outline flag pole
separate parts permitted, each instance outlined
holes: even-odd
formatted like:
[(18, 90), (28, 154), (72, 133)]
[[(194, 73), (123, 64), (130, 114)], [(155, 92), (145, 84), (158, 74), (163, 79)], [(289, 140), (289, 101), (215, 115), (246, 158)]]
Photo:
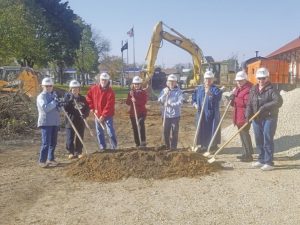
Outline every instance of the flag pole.
[(124, 87), (124, 79), (125, 81), (124, 76), (125, 76), (124, 73), (124, 64), (123, 51), (125, 50), (122, 49), (123, 47), (123, 39), (121, 43), (121, 44), (122, 59), (122, 73), (121, 86)]
[(135, 61), (135, 35), (134, 26), (132, 27), (133, 33), (133, 55), (134, 69), (134, 76), (135, 74), (135, 70), (136, 66)]
[[(127, 52), (127, 64), (126, 69), (128, 67), (129, 59), (128, 50), (129, 52), (129, 47), (128, 45)], [(128, 44), (128, 39), (127, 42)]]

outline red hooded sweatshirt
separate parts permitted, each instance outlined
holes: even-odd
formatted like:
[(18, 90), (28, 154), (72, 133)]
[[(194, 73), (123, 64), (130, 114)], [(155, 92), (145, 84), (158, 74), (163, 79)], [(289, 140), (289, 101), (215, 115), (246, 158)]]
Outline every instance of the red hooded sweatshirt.
[(115, 94), (112, 89), (111, 87), (103, 88), (99, 85), (93, 85), (89, 90), (87, 94), (86, 99), (90, 109), (93, 110), (97, 110), (97, 115), (98, 117), (102, 116), (105, 118), (112, 117), (114, 114), (115, 98)]

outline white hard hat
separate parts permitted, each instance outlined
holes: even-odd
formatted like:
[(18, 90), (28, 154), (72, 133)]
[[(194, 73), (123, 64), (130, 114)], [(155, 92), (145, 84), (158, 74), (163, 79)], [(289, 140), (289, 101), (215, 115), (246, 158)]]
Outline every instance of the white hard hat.
[(76, 80), (72, 80), (69, 85), (70, 88), (80, 87), (81, 86), (79, 82)]
[(51, 85), (53, 85), (54, 84), (52, 79), (48, 77), (47, 77), (43, 79), (42, 82), (42, 86)]
[(167, 81), (176, 81), (177, 83), (177, 76), (173, 74), (170, 74), (167, 79)]
[(144, 81), (138, 76), (135, 76), (132, 81), (133, 84), (140, 84)]
[(109, 74), (105, 72), (100, 74), (100, 79), (109, 80), (110, 78)]
[(256, 78), (262, 78), (269, 77), (269, 72), (266, 68), (262, 67), (260, 68), (256, 71)]
[(205, 79), (214, 78), (214, 76), (213, 72), (208, 70), (208, 72), (207, 70), (204, 74), (204, 77)]
[(247, 79), (247, 75), (245, 71), (240, 71), (236, 73), (235, 80), (236, 81), (246, 80)]

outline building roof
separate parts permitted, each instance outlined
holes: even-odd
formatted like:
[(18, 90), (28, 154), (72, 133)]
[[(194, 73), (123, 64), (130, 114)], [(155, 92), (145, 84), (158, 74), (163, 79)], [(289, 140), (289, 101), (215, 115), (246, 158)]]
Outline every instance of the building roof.
[(290, 42), (273, 52), (266, 57), (269, 58), (270, 58), (278, 56), (282, 54), (287, 53), (291, 51), (295, 51), (300, 50), (300, 37), (297, 38)]

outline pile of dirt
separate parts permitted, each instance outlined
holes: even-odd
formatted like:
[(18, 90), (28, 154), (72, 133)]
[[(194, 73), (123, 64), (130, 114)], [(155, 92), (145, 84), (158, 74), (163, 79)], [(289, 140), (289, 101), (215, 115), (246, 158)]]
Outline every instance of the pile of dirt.
[(111, 152), (96, 153), (89, 155), (81, 159), (67, 167), (67, 175), (69, 176), (76, 177), (83, 180), (98, 181), (114, 181), (125, 178), (131, 177), (147, 179), (177, 178), (178, 177), (193, 177), (206, 175), (221, 168), (220, 164), (208, 164), (207, 159), (200, 154), (199, 153), (189, 152), (185, 150), (176, 151), (172, 151), (149, 149), (145, 150), (127, 149), (128, 150), (110, 151)]
[(19, 92), (14, 93), (1, 93), (0, 96), (0, 135), (3, 139), (14, 138), (21, 135), (28, 134), (36, 127), (36, 113), (37, 115), (36, 108), (34, 102), (32, 102), (30, 98), (23, 93)]

